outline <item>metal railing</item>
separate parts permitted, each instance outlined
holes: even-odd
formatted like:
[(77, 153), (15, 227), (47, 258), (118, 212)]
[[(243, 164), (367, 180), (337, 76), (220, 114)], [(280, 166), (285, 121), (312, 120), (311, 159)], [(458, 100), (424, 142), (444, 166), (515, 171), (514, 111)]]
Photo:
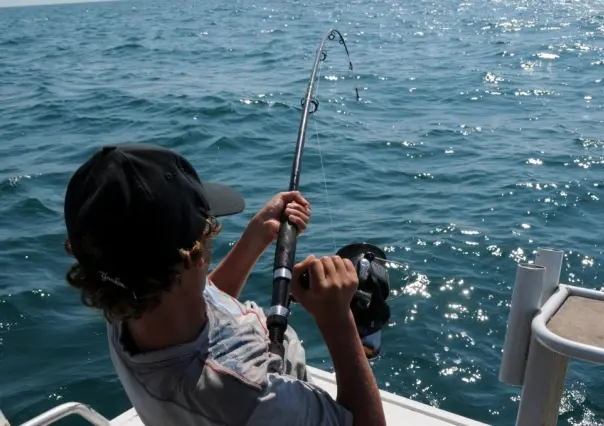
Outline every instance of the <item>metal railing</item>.
[[(513, 290), (499, 377), (500, 382), (522, 387), (515, 426), (556, 426), (569, 363), (572, 358), (604, 365), (604, 348), (599, 334), (586, 331), (599, 327), (599, 323), (591, 318), (601, 312), (604, 301), (604, 292), (560, 283), (560, 273), (565, 258), (562, 250), (538, 248), (534, 263), (518, 264)], [(593, 308), (593, 303), (600, 304), (598, 310)], [(555, 318), (559, 315), (557, 327)]]
[(76, 402), (68, 402), (53, 408), (20, 425), (21, 426), (43, 426), (51, 424), (69, 415), (79, 415), (95, 426), (109, 426), (111, 425), (110, 421), (94, 410), (90, 407), (84, 404)]

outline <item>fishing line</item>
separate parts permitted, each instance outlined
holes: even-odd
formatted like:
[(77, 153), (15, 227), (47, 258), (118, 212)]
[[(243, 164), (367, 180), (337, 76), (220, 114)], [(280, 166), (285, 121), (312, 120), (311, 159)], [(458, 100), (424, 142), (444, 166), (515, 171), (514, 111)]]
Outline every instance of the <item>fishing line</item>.
[[(337, 247), (335, 233), (335, 229), (333, 225), (333, 220), (328, 191), (327, 180), (324, 165), (321, 146), (318, 128), (317, 120), (313, 114), (313, 122), (315, 126), (315, 131), (317, 139), (317, 144), (320, 158), (322, 174), (323, 176), (325, 194), (327, 205), (332, 235), (334, 248), (334, 252), (337, 251)], [(317, 82), (316, 90), (318, 92), (320, 84), (320, 79), (323, 63), (322, 61), (319, 68), (319, 78)]]
[[(320, 158), (326, 200), (334, 248), (334, 252), (337, 251), (337, 243), (335, 233), (335, 228), (333, 224), (333, 215), (329, 198), (327, 181), (323, 158), (321, 145), (318, 128), (318, 121), (313, 113), (312, 117), (314, 123), (318, 149)], [(344, 46), (349, 64), (349, 68), (351, 80), (354, 80), (353, 67), (347, 47), (343, 38), (337, 30), (333, 30), (329, 37), (329, 40), (333, 40), (336, 34), (340, 35), (339, 42)], [(318, 76), (316, 86), (316, 91), (318, 94), (322, 75), (322, 68), (325, 61), (326, 54), (321, 61), (319, 67)], [(360, 100), (357, 87), (355, 87), (356, 101)]]

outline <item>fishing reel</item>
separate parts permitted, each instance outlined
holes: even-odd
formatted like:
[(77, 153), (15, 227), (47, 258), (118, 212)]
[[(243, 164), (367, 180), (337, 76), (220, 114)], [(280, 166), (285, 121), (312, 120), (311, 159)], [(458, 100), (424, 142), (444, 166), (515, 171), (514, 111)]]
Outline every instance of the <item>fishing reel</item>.
[[(354, 317), (356, 326), (366, 354), (368, 358), (373, 358), (378, 355), (381, 348), (381, 330), (390, 318), (390, 309), (386, 302), (390, 292), (390, 282), (388, 270), (379, 263), (387, 261), (385, 253), (377, 247), (368, 243), (354, 243), (343, 247), (337, 251), (336, 255), (350, 260), (355, 267), (359, 281), (359, 285), (351, 302), (350, 307)], [(310, 284), (308, 270), (300, 276), (300, 284), (302, 288), (308, 289)], [(292, 295), (289, 301), (296, 302)]]

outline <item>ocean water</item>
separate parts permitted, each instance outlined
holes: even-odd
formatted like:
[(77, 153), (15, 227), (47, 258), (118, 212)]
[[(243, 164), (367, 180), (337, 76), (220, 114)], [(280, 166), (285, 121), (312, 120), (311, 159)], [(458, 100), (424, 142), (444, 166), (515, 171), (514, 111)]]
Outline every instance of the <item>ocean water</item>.
[[(377, 244), (408, 267), (392, 273), (392, 319), (385, 331), (383, 354), (371, 364), (381, 389), (494, 425), (514, 424), (520, 389), (500, 384), (497, 379), (516, 264), (533, 259), (537, 246), (565, 249), (562, 281), (600, 290), (604, 282), (602, 261), (604, 174), (603, 102), (604, 48), (604, 2), (600, 0), (456, 0), (401, 2), (393, 0), (235, 0), (231, 2), (127, 0), (117, 2), (0, 8), (0, 408), (15, 425), (67, 400), (88, 403), (107, 417), (115, 417), (130, 406), (110, 364), (101, 315), (81, 306), (77, 295), (63, 280), (70, 260), (61, 248), (65, 235), (62, 206), (66, 185), (75, 168), (103, 143), (148, 142), (175, 149), (189, 158), (203, 178), (231, 183), (243, 193), (248, 204), (243, 214), (227, 219), (216, 244), (215, 258), (223, 257), (255, 212), (276, 193), (287, 189), (304, 95), (318, 44), (329, 27), (343, 32), (355, 70), (350, 73), (342, 46), (329, 41), (317, 92), (319, 111), (310, 119), (300, 187), (314, 207), (309, 231), (299, 239), (298, 256), (331, 254), (345, 244), (362, 240)], [(559, 425), (604, 425), (603, 367), (575, 361), (570, 364)], [(309, 365), (332, 369), (327, 351), (311, 318), (298, 307), (290, 321), (306, 343)], [(260, 260), (245, 288), (244, 297), (269, 306), (273, 246)], [(84, 424), (71, 418), (62, 424)]]

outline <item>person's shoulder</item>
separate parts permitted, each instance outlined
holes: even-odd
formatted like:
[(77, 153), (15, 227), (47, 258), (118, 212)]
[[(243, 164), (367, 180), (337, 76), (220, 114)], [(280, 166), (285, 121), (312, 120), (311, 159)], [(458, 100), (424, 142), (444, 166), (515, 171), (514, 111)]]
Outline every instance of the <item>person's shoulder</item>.
[(269, 424), (287, 424), (291, 426), (351, 426), (353, 421), (352, 413), (340, 404), (326, 391), (314, 384), (287, 375), (269, 374), (266, 388), (246, 426), (257, 426)]

